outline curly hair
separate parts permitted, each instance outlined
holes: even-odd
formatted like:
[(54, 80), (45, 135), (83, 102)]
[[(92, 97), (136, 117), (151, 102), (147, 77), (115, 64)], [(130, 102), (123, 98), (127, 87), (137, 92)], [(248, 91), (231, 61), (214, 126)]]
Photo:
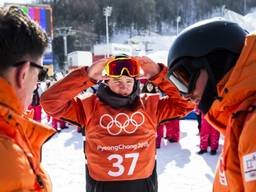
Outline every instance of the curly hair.
[(48, 45), (48, 38), (46, 32), (44, 32), (38, 24), (34, 21), (17, 6), (11, 6), (5, 7), (0, 8), (0, 72), (3, 72), (14, 64), (22, 59), (26, 56), (30, 56), (32, 58), (37, 58), (42, 56), (44, 52)]

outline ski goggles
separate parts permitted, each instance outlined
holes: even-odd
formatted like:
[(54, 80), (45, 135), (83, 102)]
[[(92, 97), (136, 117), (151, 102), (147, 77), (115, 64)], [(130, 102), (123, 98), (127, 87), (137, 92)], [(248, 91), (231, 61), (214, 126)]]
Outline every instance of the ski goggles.
[(192, 67), (194, 66), (186, 62), (190, 62), (187, 60), (180, 60), (173, 66), (175, 67), (170, 68), (168, 74), (168, 78), (176, 87), (180, 92), (180, 93), (184, 95), (188, 94), (192, 91), (194, 90), (196, 83), (200, 73), (200, 70), (196, 68)]
[(126, 74), (131, 77), (139, 76), (140, 72), (140, 67), (139, 63), (135, 60), (130, 58), (116, 58), (108, 62), (105, 66), (105, 68), (107, 76), (113, 77), (116, 78), (121, 76), (125, 74)]
[[(29, 62), (31, 66), (39, 69), (38, 77), (38, 81), (45, 81), (48, 75), (47, 72), (48, 74), (48, 68), (33, 62), (29, 61)], [(16, 66), (16, 67), (21, 65), (27, 62), (28, 61), (20, 61), (22, 62), (15, 63), (14, 66)]]

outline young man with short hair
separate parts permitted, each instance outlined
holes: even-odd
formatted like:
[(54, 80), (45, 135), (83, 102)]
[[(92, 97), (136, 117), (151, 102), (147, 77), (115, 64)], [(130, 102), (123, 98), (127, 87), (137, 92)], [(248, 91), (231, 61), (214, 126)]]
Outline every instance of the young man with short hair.
[(0, 8), (0, 157), (0, 191), (8, 192), (11, 191), (40, 191), (51, 192), (52, 190), (50, 179), (44, 170), (41, 164), (41, 149), (42, 145), (55, 131), (36, 122), (25, 116), (25, 111), (32, 100), (33, 91), (36, 87), (37, 81), (43, 79), (47, 71), (43, 66), (43, 54), (48, 44), (47, 35), (41, 28), (17, 7), (12, 6), (8, 7)]

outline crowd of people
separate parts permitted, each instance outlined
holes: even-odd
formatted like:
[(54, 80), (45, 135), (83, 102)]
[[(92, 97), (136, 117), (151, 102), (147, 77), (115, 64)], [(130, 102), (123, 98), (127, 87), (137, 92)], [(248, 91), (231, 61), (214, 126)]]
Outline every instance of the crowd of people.
[[(213, 188), (213, 192), (239, 191), (252, 192), (256, 190), (256, 133), (254, 129), (255, 121), (255, 92), (256, 88), (254, 83), (256, 62), (256, 38), (255, 34), (249, 34), (237, 24), (218, 18), (197, 23), (189, 27), (179, 34), (171, 46), (168, 58), (168, 67), (160, 63), (156, 63), (147, 57), (120, 55), (95, 61), (91, 66), (78, 68), (56, 82), (45, 80), (47, 76), (47, 70), (43, 65), (43, 55), (48, 45), (48, 41), (46, 33), (20, 9), (14, 6), (0, 8), (0, 147), (0, 163), (0, 191), (38, 191), (52, 192), (51, 180), (41, 165), (41, 146), (56, 133), (67, 127), (67, 122), (76, 125), (78, 129), (86, 138), (85, 152), (86, 192), (157, 192), (158, 187), (156, 167), (156, 149), (161, 147), (161, 141), (164, 136), (170, 143), (179, 142), (180, 136), (179, 121), (189, 113), (194, 110), (197, 115), (200, 138), (199, 155), (206, 153), (210, 145), (210, 155), (217, 155), (220, 132), (224, 137), (224, 145), (217, 168)], [(42, 116), (42, 111), (46, 111), (50, 127), (41, 124)], [(46, 85), (46, 89), (42, 91), (42, 84)], [(84, 94), (87, 90), (91, 94)]]

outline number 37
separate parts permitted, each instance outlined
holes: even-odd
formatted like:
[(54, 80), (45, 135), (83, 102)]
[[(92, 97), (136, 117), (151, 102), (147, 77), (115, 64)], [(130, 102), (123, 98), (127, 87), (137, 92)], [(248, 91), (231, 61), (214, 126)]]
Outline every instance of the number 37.
[(128, 175), (132, 175), (136, 166), (137, 161), (139, 156), (139, 153), (128, 153), (130, 154), (125, 154), (124, 157), (118, 154), (113, 154), (109, 156), (108, 157), (107, 159), (111, 161), (111, 160), (116, 159), (116, 162), (112, 163), (113, 167), (118, 168), (118, 171), (108, 171), (108, 175), (112, 176), (113, 177), (117, 177), (123, 174), (125, 170), (124, 166), (122, 164), (125, 157), (125, 159), (130, 158), (132, 158), (132, 162), (129, 169), (128, 174)]

